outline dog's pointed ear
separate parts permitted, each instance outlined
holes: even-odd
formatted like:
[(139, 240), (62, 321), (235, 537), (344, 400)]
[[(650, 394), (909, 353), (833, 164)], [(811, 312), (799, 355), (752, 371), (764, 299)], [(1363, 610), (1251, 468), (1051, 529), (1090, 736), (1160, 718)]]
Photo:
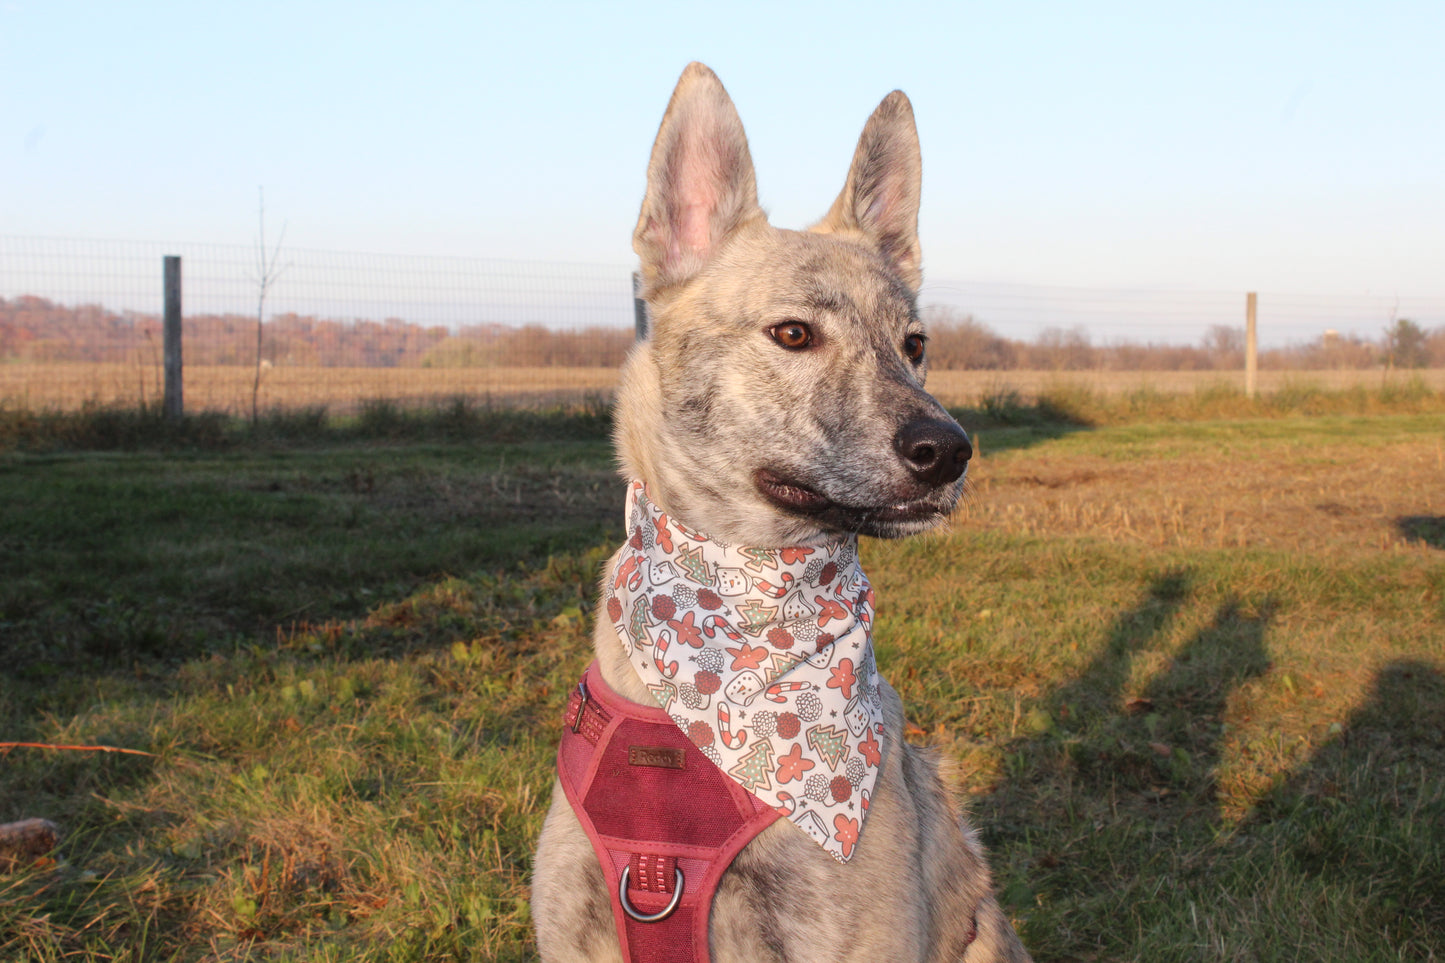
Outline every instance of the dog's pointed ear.
[(921, 251), (916, 230), (921, 191), (921, 155), (911, 103), (902, 91), (894, 90), (881, 102), (869, 119), (860, 138), (844, 188), (823, 220), (811, 229), (821, 233), (860, 233), (892, 264), (903, 281), (916, 292), (921, 281)]
[(649, 293), (689, 280), (707, 263), (727, 234), (752, 216), (760, 216), (754, 170), (742, 124), (730, 97), (714, 73), (705, 65), (693, 62), (682, 73), (662, 121), (650, 158), (647, 190), (633, 239), (633, 248), (640, 258)]

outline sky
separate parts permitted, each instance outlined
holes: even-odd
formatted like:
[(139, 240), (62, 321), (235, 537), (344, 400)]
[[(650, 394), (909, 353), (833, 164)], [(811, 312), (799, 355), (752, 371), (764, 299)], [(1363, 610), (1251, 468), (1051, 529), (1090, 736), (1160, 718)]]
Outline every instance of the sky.
[(1408, 306), (1445, 324), (1445, 2), (1089, 2), (639, 3), (92, 2), (0, 0), (0, 235), (249, 244), (257, 237), (258, 189), (264, 188), (266, 222), (296, 248), (627, 265), (654, 132), (678, 75), (690, 59), (709, 63), (730, 91), (748, 132), (762, 202), (777, 226), (803, 227), (820, 217), (840, 188), (862, 124), (882, 96), (899, 87), (913, 99), (925, 161), (921, 235), (926, 276), (956, 291), (1082, 292), (1083, 299), (1178, 290), (1242, 299), (1245, 290)]

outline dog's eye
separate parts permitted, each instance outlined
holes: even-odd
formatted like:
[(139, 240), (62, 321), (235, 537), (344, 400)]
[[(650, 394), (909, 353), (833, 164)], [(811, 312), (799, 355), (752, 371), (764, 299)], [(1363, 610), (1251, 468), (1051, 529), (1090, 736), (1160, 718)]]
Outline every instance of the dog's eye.
[(768, 332), (771, 338), (780, 346), (789, 350), (800, 350), (809, 346), (813, 340), (813, 335), (809, 326), (803, 322), (791, 321), (771, 327)]
[(920, 362), (924, 356), (927, 337), (920, 334), (914, 334), (906, 337), (903, 343), (903, 348), (906, 358), (915, 363)]

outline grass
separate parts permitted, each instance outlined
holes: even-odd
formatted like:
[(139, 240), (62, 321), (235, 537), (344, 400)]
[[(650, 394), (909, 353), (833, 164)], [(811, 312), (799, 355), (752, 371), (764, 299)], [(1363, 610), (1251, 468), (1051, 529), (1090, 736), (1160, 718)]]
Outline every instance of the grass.
[[(1356, 383), (1328, 388), (1316, 378), (1285, 372), (1272, 389), (1250, 399), (1240, 387), (1221, 380), (1196, 380), (1192, 390), (1162, 389), (1139, 377), (1131, 387), (1123, 378), (1138, 373), (1120, 373), (1118, 383), (1057, 375), (1042, 381), (1009, 372), (1008, 380), (990, 385), (959, 408), (961, 420), (968, 426), (1094, 426), (1132, 423), (1277, 418), (1311, 415), (1445, 414), (1445, 390), (1435, 387), (1420, 373), (1411, 372), (1371, 385)], [(1018, 386), (1034, 381), (1031, 390)]]
[(576, 404), (524, 408), (457, 396), (417, 406), (379, 397), (361, 402), (352, 413), (335, 414), (325, 406), (275, 408), (264, 411), (255, 420), (213, 412), (191, 413), (178, 420), (167, 419), (159, 406), (126, 407), (85, 405), (76, 410), (0, 407), (0, 450), (45, 451), (63, 450), (218, 449), (296, 443), (309, 445), (385, 441), (514, 442), (537, 438), (556, 440), (589, 440), (606, 438), (611, 424), (608, 403), (600, 396), (591, 394)]
[[(616, 385), (617, 367), (537, 367), (453, 368), (339, 367), (281, 365), (263, 370), (257, 401), (260, 409), (330, 407), (342, 414), (353, 414), (366, 399), (385, 398), (407, 405), (429, 405), (461, 395), (485, 398), (508, 407), (574, 404), (611, 391)], [(85, 406), (137, 408), (158, 400), (163, 394), (163, 374), (158, 359), (152, 363), (0, 363), (0, 405), (30, 409), (73, 411)], [(246, 414), (251, 410), (255, 371), (251, 365), (185, 365), (184, 394), (189, 410)]]
[[(413, 398), (377, 395), (333, 407), (320, 403), (269, 407), (255, 419), (204, 410), (175, 421), (165, 418), (159, 405), (122, 406), (88, 401), (77, 406), (17, 407), (0, 400), (0, 451), (176, 449), (227, 449), (259, 444), (329, 444), (368, 441), (514, 442), (537, 438), (584, 440), (606, 438), (611, 426), (609, 401), (603, 392), (587, 391), (571, 401), (538, 403), (515, 393), (496, 398), (463, 393)], [(1030, 372), (1007, 372), (1008, 382), (991, 373), (987, 383), (971, 384), (966, 392), (957, 377), (970, 372), (939, 372), (933, 380), (952, 381), (958, 401), (949, 408), (972, 431), (989, 430), (992, 438), (1054, 436), (1087, 427), (1161, 422), (1276, 419), (1307, 415), (1445, 414), (1445, 388), (1432, 388), (1433, 372), (1399, 373), (1370, 387), (1358, 382), (1330, 389), (1315, 379), (1291, 375), (1254, 399), (1223, 381), (1193, 379), (1192, 391), (1154, 387), (1143, 373), (1120, 372), (1113, 378), (1049, 375), (1045, 380)]]
[[(1198, 411), (1201, 402), (1216, 407), (1215, 417), (1228, 416), (1217, 408), (1231, 408), (1236, 415), (1246, 414), (1246, 401), (1242, 371), (1141, 371), (937, 370), (929, 373), (928, 388), (946, 404), (971, 407), (983, 399), (1012, 394), (1031, 403), (1052, 396), (1085, 396), (1117, 408), (1155, 418), (1172, 416), (1152, 406), (1162, 402), (1184, 411)], [(1288, 407), (1302, 394), (1357, 399), (1363, 396), (1411, 394), (1421, 392), (1439, 394), (1445, 389), (1445, 369), (1318, 370), (1314, 371), (1266, 370), (1258, 372), (1259, 399), (1265, 403), (1278, 394)], [(1271, 404), (1256, 406), (1268, 413)]]
[[(616, 390), (617, 367), (523, 366), (458, 368), (380, 367), (326, 367), (281, 365), (263, 370), (257, 402), (261, 411), (324, 411), (336, 418), (352, 418), (376, 398), (406, 408), (446, 406), (459, 397), (483, 399), (483, 407), (535, 409), (585, 405)], [(1208, 417), (1246, 416), (1250, 407), (1270, 411), (1272, 404), (1245, 404), (1242, 371), (1136, 371), (938, 370), (929, 373), (929, 389), (947, 405), (969, 409), (1010, 393), (1031, 406), (1052, 396), (1089, 397), (1089, 405), (1143, 412), (1149, 417), (1162, 417), (1161, 403), (1181, 411), (1198, 410), (1203, 400), (1214, 409)], [(135, 410), (160, 401), (164, 383), (158, 359), (149, 363), (0, 363), (0, 411), (76, 412), (86, 408)], [(1294, 410), (1303, 396), (1353, 400), (1423, 392), (1438, 397), (1433, 411), (1445, 409), (1445, 368), (1394, 370), (1258, 371), (1259, 394), (1266, 401), (1277, 395), (1285, 410)], [(246, 365), (187, 365), (183, 381), (187, 410), (241, 416), (251, 413), (255, 369)]]
[[(154, 756), (18, 750), (0, 757), (0, 821), (45, 815), (66, 828), (59, 860), (0, 878), (0, 960), (531, 960), (528, 861), (548, 800), (556, 714), (588, 655), (594, 576), (620, 534), (621, 496), (599, 428), (505, 444), (420, 421), (407, 428), (305, 427), (287, 438), (235, 432), (217, 443), (149, 442), (103, 453), (50, 444), (0, 455), (0, 740), (125, 746)], [(982, 442), (968, 503), (947, 535), (864, 546), (864, 562), (878, 592), (880, 667), (905, 698), (915, 737), (958, 762), (958, 787), (991, 849), (1000, 895), (1039, 960), (1425, 960), (1445, 955), (1445, 497), (1440, 420), (1429, 413), (1103, 423), (1016, 402), (966, 414)]]

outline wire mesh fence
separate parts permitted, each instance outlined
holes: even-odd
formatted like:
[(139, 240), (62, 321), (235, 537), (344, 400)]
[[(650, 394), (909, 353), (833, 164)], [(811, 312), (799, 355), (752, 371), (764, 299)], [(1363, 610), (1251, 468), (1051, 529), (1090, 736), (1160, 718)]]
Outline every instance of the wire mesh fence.
[[(162, 394), (162, 260), (168, 254), (182, 257), (184, 379), (186, 408), (236, 412), (305, 405), (344, 412), (371, 398), (421, 403), (461, 396), (482, 404), (565, 404), (608, 395), (634, 335), (635, 311), (629, 266), (373, 254), (253, 246), (0, 236), (0, 404), (31, 409), (75, 408), (84, 404), (150, 404)], [(926, 282), (919, 300), (935, 334), (930, 349), (936, 371), (1237, 371), (1243, 368), (1244, 293), (988, 284), (942, 280)], [(1445, 298), (1333, 297), (1265, 293), (1259, 297), (1264, 368), (1370, 369), (1397, 361), (1387, 332), (1405, 318), (1419, 336), (1409, 363), (1445, 367)], [(941, 376), (960, 391), (997, 380), (995, 376)]]
[(181, 256), (186, 407), (231, 411), (306, 405), (345, 410), (366, 399), (427, 400), (461, 395), (510, 403), (567, 402), (610, 389), (618, 365), (633, 340), (633, 300), (627, 267), (367, 254), (244, 246), (0, 237), (0, 397), (24, 407), (70, 407), (83, 403), (147, 403), (161, 391), (162, 257)]

